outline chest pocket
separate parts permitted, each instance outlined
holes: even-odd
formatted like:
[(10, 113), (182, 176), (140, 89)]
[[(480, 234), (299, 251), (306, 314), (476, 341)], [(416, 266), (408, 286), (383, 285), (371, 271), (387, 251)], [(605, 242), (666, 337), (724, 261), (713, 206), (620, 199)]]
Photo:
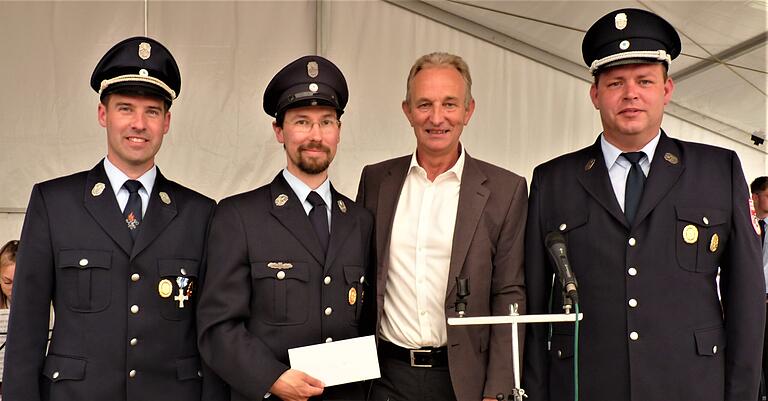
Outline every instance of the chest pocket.
[(158, 274), (160, 279), (157, 285), (157, 291), (153, 291), (154, 295), (160, 297), (161, 307), (161, 314), (165, 319), (177, 321), (189, 319), (192, 317), (195, 306), (194, 300), (198, 290), (199, 261), (190, 259), (160, 259), (158, 262)]
[(554, 217), (543, 226), (548, 230), (544, 233), (545, 237), (549, 232), (559, 232), (568, 238), (568, 234), (577, 233), (579, 229), (586, 225), (589, 219), (589, 214), (585, 212), (573, 212), (571, 213), (566, 213), (561, 217)]
[(309, 311), (313, 307), (309, 303), (309, 265), (304, 262), (252, 262), (251, 267), (251, 273), (253, 281), (253, 303), (259, 317), (263, 322), (274, 325), (296, 325), (306, 323)]
[(728, 231), (726, 214), (723, 210), (708, 208), (688, 208), (676, 207), (677, 219), (675, 236), (677, 260), (679, 265), (683, 270), (702, 273), (712, 273), (717, 270), (723, 247), (727, 240)]
[(61, 289), (65, 304), (73, 311), (86, 313), (102, 311), (109, 306), (111, 295), (111, 279), (110, 275), (112, 251), (88, 250), (63, 250), (59, 252), (57, 264)]

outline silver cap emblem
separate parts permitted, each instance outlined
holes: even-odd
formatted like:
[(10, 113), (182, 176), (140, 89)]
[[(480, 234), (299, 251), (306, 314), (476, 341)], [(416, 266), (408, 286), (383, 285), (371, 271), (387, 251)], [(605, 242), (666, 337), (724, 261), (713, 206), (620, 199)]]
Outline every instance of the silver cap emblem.
[(146, 60), (151, 57), (151, 46), (149, 43), (143, 42), (139, 44), (138, 54), (141, 59)]
[(619, 30), (623, 30), (627, 25), (627, 15), (624, 13), (619, 13), (615, 15), (615, 27)]
[(307, 63), (307, 72), (308, 76), (312, 78), (316, 78), (318, 76), (319, 72), (319, 67), (316, 61), (311, 61)]

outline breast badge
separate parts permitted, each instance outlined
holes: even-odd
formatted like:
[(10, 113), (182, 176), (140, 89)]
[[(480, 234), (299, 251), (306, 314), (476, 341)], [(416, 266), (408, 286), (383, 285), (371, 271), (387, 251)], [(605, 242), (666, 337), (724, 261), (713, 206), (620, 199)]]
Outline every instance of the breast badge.
[(717, 233), (713, 234), (710, 240), (709, 249), (712, 253), (716, 252), (718, 248), (719, 244), (719, 237)]
[(173, 285), (171, 281), (167, 279), (164, 279), (159, 282), (158, 287), (158, 291), (159, 295), (163, 298), (167, 298), (171, 296), (173, 289)]
[(686, 243), (691, 244), (695, 244), (698, 239), (698, 230), (696, 226), (689, 224), (684, 227), (682, 234), (683, 239)]

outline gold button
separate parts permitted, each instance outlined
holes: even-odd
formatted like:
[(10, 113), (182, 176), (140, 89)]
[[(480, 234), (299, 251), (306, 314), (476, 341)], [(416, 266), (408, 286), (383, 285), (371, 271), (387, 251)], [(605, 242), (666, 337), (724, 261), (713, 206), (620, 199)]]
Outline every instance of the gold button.
[(329, 285), (330, 284), (332, 280), (330, 276), (325, 276), (323, 281), (325, 285)]
[(630, 237), (628, 241), (629, 246), (633, 247), (635, 246), (637, 242), (635, 238), (634, 237)]
[(182, 276), (188, 275), (187, 274), (187, 273), (185, 269), (186, 268), (181, 267), (183, 268), (180, 268), (180, 272)]
[(138, 341), (137, 338), (132, 338), (130, 341), (130, 345), (133, 346), (137, 345)]
[(89, 262), (88, 259), (84, 258), (79, 261), (79, 265), (83, 267), (87, 266)]
[(559, 225), (559, 230), (562, 231), (566, 230), (567, 226), (567, 224), (563, 223)]
[(282, 271), (278, 271), (278, 273), (276, 275), (277, 279), (281, 280), (284, 279), (286, 275), (284, 271), (280, 270)]
[(637, 306), (638, 303), (636, 299), (629, 299), (628, 304), (629, 306), (633, 308)]
[(131, 370), (129, 373), (129, 377), (133, 378), (134, 377), (135, 377), (137, 372), (135, 371), (137, 370)]
[(639, 339), (639, 335), (638, 333), (633, 331), (634, 332), (631, 332), (629, 336), (631, 340), (633, 340), (634, 341)]
[(628, 270), (628, 274), (631, 276), (636, 276), (637, 274), (638, 273), (636, 268), (632, 267), (631, 266)]
[(325, 307), (324, 313), (326, 316), (330, 316), (332, 313), (332, 309), (331, 307), (327, 307), (326, 309)]
[(61, 374), (57, 371), (55, 371), (52, 376), (53, 379), (57, 379), (60, 375)]
[(137, 273), (133, 273), (131, 276), (131, 280), (134, 282), (136, 282), (140, 279), (140, 275)]
[(132, 305), (130, 308), (131, 313), (135, 314), (138, 313), (139, 309), (139, 306), (137, 305)]
[(330, 337), (329, 337), (325, 339), (325, 342), (328, 343), (332, 342), (334, 340)]

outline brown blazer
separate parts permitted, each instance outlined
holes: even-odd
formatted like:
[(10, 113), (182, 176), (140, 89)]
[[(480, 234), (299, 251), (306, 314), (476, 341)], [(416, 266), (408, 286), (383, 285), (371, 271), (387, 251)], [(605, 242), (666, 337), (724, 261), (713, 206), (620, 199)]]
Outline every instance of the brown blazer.
[[(527, 210), (527, 186), (524, 178), (496, 166), (472, 158), (466, 153), (461, 183), (445, 304), (445, 318), (457, 316), (454, 309), (456, 277), (470, 278), (470, 293), (467, 306), (467, 316), (502, 315), (509, 314), (510, 304), (517, 303), (522, 313), (525, 309), (524, 275), (523, 268), (524, 232)], [(449, 366), (454, 392), (458, 401), (479, 401), (483, 396), (495, 398), (498, 393), (510, 394), (513, 387), (511, 328), (505, 325), (494, 326), (447, 326)], [(378, 333), (383, 307), (389, 262), (389, 245), (396, 206), (409, 168), (411, 156), (409, 155), (367, 166), (363, 169), (357, 195), (357, 202), (373, 212), (375, 217), (375, 253), (377, 257), (377, 281), (376, 292), (377, 310), (376, 329)]]

